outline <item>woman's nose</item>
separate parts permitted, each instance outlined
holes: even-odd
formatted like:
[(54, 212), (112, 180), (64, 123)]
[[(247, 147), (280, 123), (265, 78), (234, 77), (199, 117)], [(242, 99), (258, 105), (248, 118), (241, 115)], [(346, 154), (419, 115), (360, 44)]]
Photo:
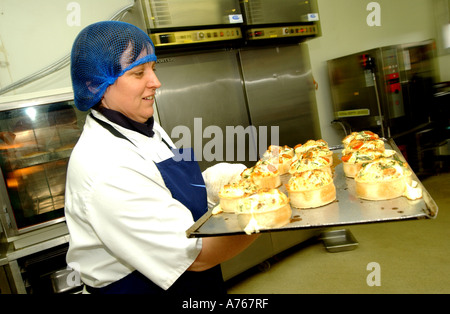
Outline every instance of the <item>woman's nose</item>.
[(157, 88), (161, 87), (161, 84), (155, 72), (152, 70), (150, 73), (147, 84), (148, 87), (151, 88), (157, 89)]

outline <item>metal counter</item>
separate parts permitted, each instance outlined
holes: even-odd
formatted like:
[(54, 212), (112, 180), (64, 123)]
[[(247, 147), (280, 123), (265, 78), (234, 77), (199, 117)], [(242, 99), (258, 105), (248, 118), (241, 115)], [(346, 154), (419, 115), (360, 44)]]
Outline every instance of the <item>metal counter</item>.
[[(423, 198), (413, 201), (409, 200), (405, 197), (382, 201), (370, 201), (361, 199), (356, 196), (354, 179), (345, 177), (342, 163), (335, 163), (334, 181), (337, 198), (334, 202), (321, 207), (310, 209), (299, 209), (292, 207), (291, 223), (281, 227), (269, 229), (261, 229), (260, 232), (274, 232), (287, 231), (299, 229), (318, 228), (395, 221), (401, 221), (412, 219), (435, 218), (438, 212), (438, 207), (415, 174), (413, 172), (413, 180), (417, 181), (423, 192)], [(210, 209), (206, 214), (199, 219), (193, 226), (186, 231), (188, 237), (197, 237), (220, 236), (245, 233), (237, 222), (237, 215), (230, 213), (221, 213), (213, 216)], [(392, 139), (385, 141), (386, 149), (394, 149), (402, 161), (406, 161)], [(329, 147), (340, 161), (342, 146)], [(287, 194), (283, 184), (279, 189)]]

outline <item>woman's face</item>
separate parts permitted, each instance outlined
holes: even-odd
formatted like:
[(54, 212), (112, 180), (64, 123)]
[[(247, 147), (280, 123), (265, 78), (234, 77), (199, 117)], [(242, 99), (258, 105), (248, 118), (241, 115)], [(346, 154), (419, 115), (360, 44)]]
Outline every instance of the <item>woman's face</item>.
[(161, 85), (154, 71), (155, 62), (150, 62), (135, 67), (129, 70), (119, 77), (114, 84), (108, 87), (103, 97), (102, 102), (103, 106), (109, 109), (117, 111), (138, 122), (145, 123), (153, 114), (154, 110), (153, 108), (155, 92)]

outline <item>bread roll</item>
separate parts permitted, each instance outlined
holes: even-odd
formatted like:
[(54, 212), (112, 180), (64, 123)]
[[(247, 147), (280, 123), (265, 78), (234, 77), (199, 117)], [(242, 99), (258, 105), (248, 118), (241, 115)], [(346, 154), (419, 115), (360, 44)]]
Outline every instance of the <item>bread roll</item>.
[(271, 164), (276, 167), (280, 175), (288, 173), (290, 165), (294, 156), (294, 149), (286, 145), (284, 146), (279, 146), (271, 145), (268, 149), (263, 155), (262, 160), (267, 160)]
[(374, 140), (369, 140), (365, 141), (359, 140), (354, 140), (349, 143), (342, 151), (342, 154), (345, 155), (360, 150), (366, 149), (374, 151), (384, 152), (385, 148), (384, 143), (384, 141), (380, 139), (376, 139)]
[(320, 158), (318, 157), (325, 159), (329, 164), (331, 167), (333, 164), (333, 152), (328, 149), (316, 148), (309, 150), (301, 156), (298, 157), (305, 158)]
[(336, 199), (336, 189), (332, 177), (329, 172), (321, 170), (315, 169), (294, 174), (286, 185), (291, 205), (296, 208), (313, 208), (322, 206), (328, 204)]
[(327, 142), (322, 139), (318, 139), (320, 140), (309, 140), (305, 143), (303, 144), (299, 144), (294, 147), (295, 151), (295, 154), (302, 154), (312, 149), (322, 149), (327, 150), (329, 149), (328, 144)]
[(330, 175), (332, 175), (331, 166), (330, 161), (326, 158), (309, 156), (308, 154), (304, 154), (293, 161), (290, 167), (289, 172), (291, 174), (310, 170), (319, 169), (329, 172)]
[(270, 189), (279, 187), (281, 185), (281, 181), (279, 172), (275, 166), (267, 160), (260, 160), (254, 167), (248, 168), (242, 172), (241, 177), (245, 180), (250, 180), (260, 189)]
[(223, 212), (235, 213), (236, 210), (241, 199), (256, 192), (257, 192), (257, 188), (255, 184), (249, 180), (241, 180), (241, 181), (223, 186), (219, 193), (219, 200), (220, 206)]
[(289, 203), (289, 200), (285, 194), (276, 189), (264, 189), (241, 200), (237, 212), (237, 219), (240, 226), (247, 234), (256, 233), (262, 229), (271, 228), (275, 228), (283, 226), (289, 223), (292, 214), (292, 210)]
[(241, 174), (247, 167), (243, 164), (236, 164), (221, 162), (209, 167), (201, 173), (205, 182), (207, 192), (208, 206), (210, 208), (220, 202), (219, 194), (224, 185), (239, 182), (241, 178)]
[(364, 148), (364, 149), (353, 151), (346, 154), (341, 157), (341, 159), (343, 162), (343, 167), (344, 173), (347, 177), (354, 178), (362, 167), (362, 164), (373, 161), (380, 158), (384, 156), (382, 152), (374, 150)]
[(379, 160), (364, 164), (358, 173), (355, 178), (355, 183), (356, 195), (362, 199), (373, 200), (384, 200), (396, 198), (401, 196), (405, 193), (407, 184), (412, 185), (412, 173), (408, 168), (407, 164), (397, 159), (381, 158)]
[(368, 149), (360, 149), (362, 150), (355, 151), (341, 157), (341, 159), (343, 162), (343, 167), (344, 173), (347, 177), (354, 178), (357, 174), (361, 168), (363, 164), (374, 161), (380, 158), (391, 158), (397, 153), (393, 150), (384, 150), (384, 152), (376, 151)]
[(343, 162), (343, 170), (346, 177), (353, 178), (355, 177), (361, 168), (364, 162), (352, 163)]
[(358, 197), (363, 199), (370, 200), (384, 200), (396, 198), (404, 195), (406, 191), (406, 184), (412, 185), (411, 175), (397, 178), (390, 179), (383, 181), (365, 182), (356, 180), (356, 193)]
[(379, 136), (375, 133), (371, 131), (361, 131), (359, 132), (353, 132), (349, 135), (345, 137), (342, 141), (342, 142), (344, 145), (344, 147), (348, 146), (351, 141), (356, 140), (361, 140), (365, 141), (370, 140), (374, 140), (379, 138)]

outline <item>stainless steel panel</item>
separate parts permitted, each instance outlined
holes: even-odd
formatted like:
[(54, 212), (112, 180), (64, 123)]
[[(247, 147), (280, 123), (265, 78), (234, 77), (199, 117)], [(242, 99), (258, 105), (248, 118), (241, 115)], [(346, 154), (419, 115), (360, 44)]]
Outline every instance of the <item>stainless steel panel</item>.
[[(310, 229), (308, 230), (298, 230), (285, 232), (265, 233), (260, 236), (251, 246), (233, 258), (221, 264), (222, 272), (224, 280), (228, 280), (233, 277), (253, 267), (266, 261), (270, 258), (298, 244), (319, 236), (323, 230), (319, 229)], [(266, 266), (270, 266), (269, 261)]]
[(280, 1), (268, 0), (247, 0), (243, 2), (247, 25), (269, 24), (280, 23), (295, 23), (304, 20), (304, 16), (310, 13), (314, 13), (312, 7), (311, 1), (287, 0)]
[(378, 49), (374, 49), (343, 57), (338, 58), (328, 61), (328, 66), (333, 104), (336, 119), (343, 118), (349, 119), (349, 123), (356, 129), (371, 128), (378, 128), (381, 124), (380, 116), (384, 113), (379, 111), (376, 94), (377, 87), (381, 104), (385, 102), (385, 94), (382, 87), (383, 82), (381, 82), (379, 75), (374, 82), (371, 69), (365, 69), (361, 61), (362, 55), (365, 54), (372, 57), (376, 67), (382, 67), (381, 60), (381, 51)]
[(385, 84), (386, 96), (385, 98), (387, 110), (387, 116), (392, 119), (405, 116), (405, 111), (402, 92), (401, 83), (402, 79), (400, 76), (400, 62), (399, 58), (402, 54), (401, 50), (394, 46), (386, 47), (381, 49), (382, 55), (382, 65), (379, 65), (379, 69), (382, 70), (382, 80)]
[(227, 280), (259, 264), (272, 257), (274, 254), (272, 247), (272, 240), (270, 234), (263, 234), (250, 246), (245, 250), (233, 258), (225, 262), (221, 263), (222, 275), (224, 280)]
[(304, 230), (297, 230), (282, 232), (278, 232), (270, 233), (272, 239), (273, 251), (274, 254), (277, 254), (286, 250), (300, 243), (302, 243), (310, 239), (317, 237), (322, 233), (322, 229), (306, 229), (308, 230), (302, 229)]
[(397, 94), (402, 95), (402, 104), (404, 107), (404, 113), (405, 117), (416, 125), (429, 122), (431, 116), (432, 108), (431, 104), (435, 103), (434, 91), (435, 92), (434, 84), (439, 81), (439, 71), (436, 62), (436, 49), (434, 40), (400, 45), (397, 48), (398, 70), (400, 77), (401, 88), (400, 93), (390, 93), (391, 99), (390, 106), (397, 107)]
[[(432, 41), (382, 47), (356, 53), (328, 61), (331, 90), (336, 119), (345, 119), (355, 131), (370, 128), (377, 128), (382, 125), (388, 130), (387, 137), (400, 134), (421, 124), (428, 123), (431, 115), (429, 104), (433, 103), (433, 82), (436, 78), (434, 59), (435, 49)], [(362, 61), (362, 55), (370, 55), (374, 62), (374, 68), (364, 68)], [(381, 114), (377, 108), (377, 100), (376, 89), (379, 97)], [(372, 79), (372, 73), (375, 73), (376, 81)]]
[[(140, 0), (146, 23), (148, 29), (154, 29), (180, 27), (192, 27), (208, 25), (215, 25), (232, 24), (240, 22), (232, 17), (241, 14), (240, 6), (238, 0), (149, 0)], [(240, 20), (242, 24), (242, 17)]]
[(255, 48), (242, 50), (240, 55), (245, 86), (251, 120), (251, 124), (257, 127), (264, 126), (279, 126), (279, 144), (293, 146), (305, 142), (310, 139), (319, 138), (318, 123), (316, 112), (313, 82), (308, 54), (304, 45), (288, 45), (289, 46)]
[[(212, 163), (221, 161), (238, 162), (249, 160), (251, 150), (254, 156), (252, 160), (257, 160), (252, 137), (247, 135), (244, 144), (237, 137), (230, 138), (231, 133), (227, 129), (227, 125), (234, 129), (239, 126), (245, 129), (249, 126), (248, 113), (245, 104), (245, 99), (237, 60), (236, 51), (214, 51), (216, 52), (163, 56), (158, 59), (157, 74), (162, 84), (156, 95), (156, 99), (158, 114), (161, 124), (176, 143), (187, 139), (175, 131), (181, 126), (186, 126), (190, 129), (191, 138), (186, 140), (194, 150), (202, 170)], [(207, 127), (219, 129), (223, 137), (218, 134), (207, 134)], [(215, 140), (222, 141), (215, 150), (210, 149)], [(232, 139), (234, 143), (233, 148), (227, 147)], [(240, 153), (245, 153), (244, 158), (240, 158)], [(210, 151), (216, 156), (208, 156)], [(244, 152), (236, 147), (245, 148)]]

